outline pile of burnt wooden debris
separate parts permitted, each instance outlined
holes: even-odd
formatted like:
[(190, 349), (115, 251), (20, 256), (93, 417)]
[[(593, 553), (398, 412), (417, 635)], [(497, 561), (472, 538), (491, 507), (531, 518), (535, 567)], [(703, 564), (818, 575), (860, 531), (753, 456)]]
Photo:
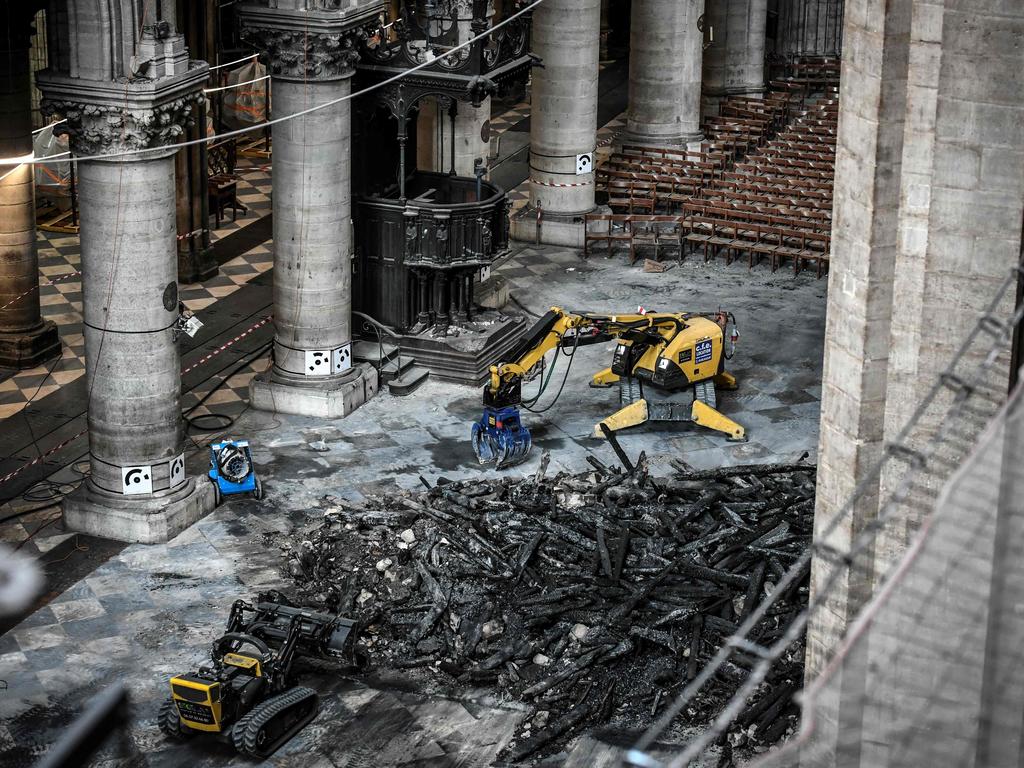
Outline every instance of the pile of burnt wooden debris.
[[(810, 542), (815, 470), (810, 464), (744, 466), (697, 472), (679, 462), (675, 476), (658, 479), (649, 476), (644, 459), (627, 473), (594, 462), (594, 472), (546, 477), (546, 456), (538, 473), (524, 478), (440, 482), (425, 492), (384, 495), (354, 505), (326, 497), (323, 524), (285, 547), (302, 602), (361, 620), (364, 649), (374, 665), (428, 677), (443, 691), (488, 687), (531, 708), (502, 758), (515, 764), (555, 753), (584, 728), (634, 733), (648, 725), (718, 649)], [(721, 743), (723, 764), (771, 745), (796, 726), (798, 712), (791, 698), (802, 682), (802, 650), (797, 648), (763, 685)], [(678, 735), (711, 719), (741, 683), (754, 661), (735, 657), (677, 720)], [(769, 611), (754, 639), (766, 645), (780, 636), (807, 599), (806, 575)]]

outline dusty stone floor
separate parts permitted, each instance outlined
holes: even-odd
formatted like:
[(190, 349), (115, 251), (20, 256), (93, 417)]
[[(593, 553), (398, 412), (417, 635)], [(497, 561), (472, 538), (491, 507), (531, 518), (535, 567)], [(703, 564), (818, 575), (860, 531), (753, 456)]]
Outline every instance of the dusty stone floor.
[[(468, 439), (471, 422), (480, 416), (480, 394), (474, 389), (431, 381), (411, 396), (399, 399), (384, 393), (346, 419), (332, 422), (246, 411), (230, 432), (251, 441), (267, 496), (262, 502), (236, 497), (165, 546), (129, 546), (0, 638), (0, 741), (0, 764), (31, 766), (92, 695), (114, 680), (126, 680), (132, 692), (134, 719), (123, 737), (107, 745), (95, 764), (105, 766), (241, 765), (245, 762), (225, 746), (204, 738), (182, 747), (168, 743), (156, 728), (155, 717), (170, 675), (190, 671), (207, 657), (210, 642), (221, 633), (231, 601), (271, 587), (285, 588), (278, 543), (285, 534), (317, 521), (306, 511), (325, 494), (350, 498), (384, 489), (413, 488), (441, 477), (465, 478), (492, 473), (476, 464)], [(730, 368), (740, 381), (740, 390), (720, 396), (719, 408), (747, 428), (750, 442), (737, 444), (691, 425), (645, 425), (622, 436), (621, 444), (632, 457), (645, 450), (657, 475), (676, 456), (698, 468), (789, 459), (816, 448), (827, 279), (735, 264), (687, 262), (662, 274), (646, 273), (619, 257), (582, 259), (570, 250), (527, 246), (500, 268), (518, 302), (536, 314), (553, 305), (577, 310), (634, 311), (639, 304), (649, 310), (733, 311), (742, 335)], [(487, 766), (510, 737), (521, 711), (515, 702), (492, 701), (483, 694), (455, 700), (426, 697), (400, 675), (382, 673), (371, 679), (314, 677), (309, 682), (322, 693), (322, 712), (315, 721), (266, 763), (277, 766)], [(544, 448), (551, 452), (552, 470), (585, 470), (588, 452), (609, 463), (616, 460), (609, 445), (590, 436), (595, 422), (616, 409), (616, 391), (588, 389), (589, 374), (609, 364), (611, 347), (581, 349), (558, 403), (542, 415), (523, 414), (536, 443), (530, 460), (509, 472), (530, 473)], [(198, 451), (191, 460), (194, 473), (205, 470), (206, 455)]]

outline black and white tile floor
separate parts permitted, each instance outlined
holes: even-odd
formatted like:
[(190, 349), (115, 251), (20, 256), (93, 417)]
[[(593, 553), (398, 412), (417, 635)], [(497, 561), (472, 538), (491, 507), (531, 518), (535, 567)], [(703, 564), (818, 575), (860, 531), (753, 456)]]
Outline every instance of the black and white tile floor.
[[(84, 337), (82, 331), (82, 303), (80, 269), (80, 243), (77, 235), (38, 231), (37, 236), (40, 271), (39, 293), (42, 317), (57, 324), (64, 348), (62, 358), (25, 371), (15, 372), (0, 381), (0, 420), (18, 413), (30, 402), (34, 402), (84, 374)], [(272, 242), (268, 241), (224, 264), (216, 276), (203, 283), (180, 286), (180, 296), (189, 309), (198, 312), (231, 293), (272, 266)], [(239, 199), (249, 210), (232, 222), (229, 214), (222, 222), (222, 226), (211, 231), (211, 240), (216, 241), (251, 224), (270, 212), (270, 166), (243, 159), (240, 163)]]

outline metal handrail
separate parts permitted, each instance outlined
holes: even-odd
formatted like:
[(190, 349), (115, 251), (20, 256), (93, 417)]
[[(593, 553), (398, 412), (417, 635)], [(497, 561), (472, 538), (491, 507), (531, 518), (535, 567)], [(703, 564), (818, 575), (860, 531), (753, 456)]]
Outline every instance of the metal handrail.
[(376, 334), (378, 346), (378, 362), (377, 366), (378, 382), (380, 382), (385, 361), (383, 345), (383, 339), (386, 335), (396, 340), (396, 372), (400, 374), (402, 367), (402, 356), (401, 335), (389, 327), (363, 312), (353, 310), (352, 314), (358, 316), (364, 320), (362, 328), (365, 332), (371, 330)]

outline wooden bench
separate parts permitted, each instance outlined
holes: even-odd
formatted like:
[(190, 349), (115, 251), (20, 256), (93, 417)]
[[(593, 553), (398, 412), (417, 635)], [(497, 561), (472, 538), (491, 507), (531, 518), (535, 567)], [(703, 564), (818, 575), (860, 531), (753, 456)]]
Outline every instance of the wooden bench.
[(763, 172), (725, 172), (722, 181), (734, 181), (746, 184), (790, 190), (806, 190), (807, 196), (832, 197), (832, 183), (817, 179), (802, 178), (791, 175), (785, 175)]
[(614, 244), (620, 242), (627, 243), (632, 261), (634, 253), (632, 221), (633, 215), (607, 214), (586, 214), (584, 218), (585, 232), (583, 254), (585, 258), (589, 256), (591, 243), (602, 242), (607, 244), (608, 257), (612, 256)]
[(746, 172), (769, 176), (787, 177), (832, 182), (835, 171), (798, 168), (750, 162), (736, 164), (736, 171), (740, 173)]
[(728, 157), (723, 153), (709, 152), (670, 147), (654, 147), (643, 145), (624, 144), (616, 155), (623, 156), (633, 156), (657, 158), (674, 159), (690, 162), (709, 162), (722, 166), (726, 164)]

